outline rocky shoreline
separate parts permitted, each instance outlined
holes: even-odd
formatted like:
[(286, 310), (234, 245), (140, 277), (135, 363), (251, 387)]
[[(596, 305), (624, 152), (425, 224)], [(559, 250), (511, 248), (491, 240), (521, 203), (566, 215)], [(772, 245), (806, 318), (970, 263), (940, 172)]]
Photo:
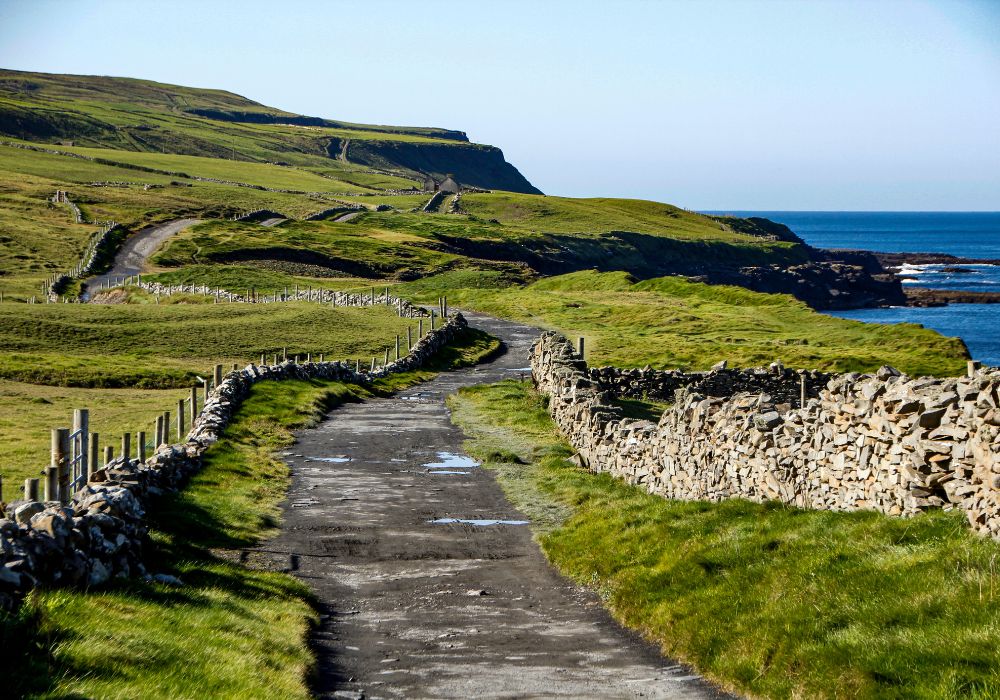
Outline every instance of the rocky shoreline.
[(906, 306), (917, 307), (938, 307), (953, 304), (993, 304), (1000, 303), (1000, 292), (982, 292), (959, 290), (948, 290), (919, 287), (905, 287), (904, 291), (906, 295)]
[[(870, 279), (889, 283), (882, 288), (883, 296), (877, 303), (840, 307), (842, 310), (875, 306), (939, 307), (951, 304), (989, 304), (1000, 303), (1000, 292), (985, 292), (966, 290), (950, 290), (900, 284), (905, 280), (914, 278), (901, 271), (905, 266), (930, 265), (944, 265), (943, 271), (957, 274), (972, 273), (963, 266), (974, 265), (992, 265), (1000, 267), (1000, 259), (968, 258), (942, 253), (887, 253), (863, 250), (817, 249), (828, 256), (829, 260), (842, 260), (845, 265), (863, 268), (869, 275), (858, 278), (866, 282)], [(887, 290), (891, 290), (896, 284), (900, 287), (902, 296), (893, 299), (891, 293), (883, 294)], [(844, 296), (849, 302), (858, 299), (858, 293)], [(877, 264), (873, 268), (872, 261)]]

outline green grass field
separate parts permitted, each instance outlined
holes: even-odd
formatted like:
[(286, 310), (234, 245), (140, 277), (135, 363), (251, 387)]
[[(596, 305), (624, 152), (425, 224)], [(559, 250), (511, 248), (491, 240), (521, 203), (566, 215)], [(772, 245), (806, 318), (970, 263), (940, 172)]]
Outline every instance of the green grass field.
[(412, 180), (381, 175), (373, 176), (360, 167), (333, 161), (317, 172), (301, 168), (210, 157), (134, 151), (111, 151), (101, 148), (59, 146), (58, 150), (174, 173), (182, 173), (193, 177), (212, 178), (244, 183), (276, 189), (294, 190), (304, 192), (350, 193), (371, 191), (371, 187), (359, 185), (357, 181), (367, 181), (384, 189), (392, 188), (403, 189), (413, 187), (416, 183)]
[(465, 389), (448, 401), (456, 422), (470, 438), (466, 449), (494, 472), (511, 501), (530, 518), (545, 554), (563, 573), (598, 592), (617, 618), (660, 646), (666, 655), (688, 662), (721, 685), (752, 697), (835, 698), (994, 698), (1000, 696), (1000, 545), (970, 533), (960, 515), (936, 512), (899, 520), (871, 512), (843, 513), (798, 510), (774, 503), (758, 504), (735, 500), (718, 503), (668, 501), (612, 478), (580, 470), (567, 461), (573, 450), (559, 437), (545, 410), (545, 401), (524, 383), (510, 381)]
[(911, 374), (956, 375), (965, 369), (965, 352), (962, 342), (910, 324), (888, 326), (841, 320), (814, 311), (789, 296), (754, 293), (738, 287), (705, 285), (670, 276), (636, 282), (624, 273), (581, 272), (542, 280), (525, 287), (490, 287), (504, 282), (496, 275), (453, 274), (401, 285), (401, 292), (429, 302), (446, 292), (452, 306), (469, 308), (559, 331), (572, 338), (585, 336), (589, 360), (594, 366), (605, 364), (627, 367), (681, 368), (701, 371), (724, 359), (734, 366), (758, 366), (778, 360), (791, 367), (845, 371), (873, 371), (885, 363)]
[(207, 377), (217, 362), (228, 369), (235, 363), (259, 362), (261, 351), (266, 353), (267, 361), (286, 347), (289, 355), (324, 354), (327, 359), (362, 359), (365, 364), (395, 344), (396, 333), (405, 337), (407, 325), (416, 329), (416, 322), (396, 317), (390, 309), (331, 308), (305, 302), (262, 306), (235, 304), (157, 305), (50, 305), (0, 304), (0, 399), (0, 474), (11, 489), (18, 488), (25, 478), (34, 477), (48, 459), (49, 429), (69, 425), (73, 408), (91, 408), (91, 428), (118, 452), (121, 433), (143, 430), (152, 436), (155, 417), (166, 409), (176, 414), (177, 399), (186, 397), (197, 376)]
[(254, 546), (271, 534), (280, 521), (280, 509), (289, 481), (289, 469), (274, 453), (292, 443), (294, 431), (315, 423), (324, 413), (339, 404), (386, 393), (433, 376), (433, 372), (470, 364), (497, 348), (497, 340), (471, 330), (422, 370), (388, 377), (367, 388), (336, 382), (264, 382), (256, 385), (219, 441), (207, 451), (204, 466), (182, 492), (160, 499), (151, 513), (154, 572), (175, 574), (186, 584), (179, 588), (136, 580), (118, 581), (95, 591), (34, 591), (16, 617), (0, 617), (0, 638), (7, 653), (0, 656), (0, 672), (7, 681), (6, 691), (16, 697), (202, 698), (309, 697), (308, 680), (313, 661), (306, 634), (317, 617), (307, 587), (289, 574), (247, 568), (237, 563), (238, 550)]

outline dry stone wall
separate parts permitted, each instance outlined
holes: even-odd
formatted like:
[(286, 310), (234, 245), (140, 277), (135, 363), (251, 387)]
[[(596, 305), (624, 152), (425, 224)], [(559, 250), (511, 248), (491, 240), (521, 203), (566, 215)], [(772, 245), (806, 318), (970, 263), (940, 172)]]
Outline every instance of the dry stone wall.
[(800, 372), (783, 367), (780, 363), (774, 363), (768, 368), (734, 369), (721, 362), (709, 372), (683, 372), (679, 370), (625, 369), (610, 367), (590, 368), (587, 375), (599, 388), (622, 398), (647, 399), (662, 401), (673, 401), (677, 390), (685, 388), (695, 393), (715, 397), (727, 397), (739, 392), (766, 393), (778, 404), (785, 403), (797, 407), (801, 405), (801, 394), (804, 383), (806, 397), (815, 399), (833, 375), (815, 370)]
[[(394, 309), (400, 317), (409, 318), (429, 317), (429, 312), (405, 299), (390, 295), (387, 287), (384, 292), (376, 293), (374, 287), (371, 293), (348, 292), (314, 288), (286, 290), (269, 294), (257, 294), (255, 290), (247, 290), (247, 294), (240, 294), (208, 285), (182, 284), (166, 284), (141, 280), (141, 275), (121, 277), (115, 284), (140, 288), (157, 296), (169, 297), (175, 294), (197, 294), (215, 297), (217, 302), (259, 304), (303, 301), (347, 307), (371, 307), (384, 306)], [(102, 303), (102, 298), (98, 297), (95, 303)]]
[(348, 362), (296, 363), (290, 361), (270, 366), (251, 365), (229, 373), (209, 395), (184, 444), (162, 445), (146, 462), (120, 458), (92, 473), (88, 484), (74, 494), (69, 503), (26, 501), (9, 502), (0, 521), (0, 609), (10, 609), (32, 586), (96, 586), (114, 577), (149, 576), (142, 556), (147, 537), (145, 511), (153, 497), (181, 488), (190, 475), (200, 468), (205, 451), (218, 440), (252, 387), (259, 381), (295, 379), (327, 379), (359, 383), (421, 367), (468, 325), (461, 314), (454, 314), (444, 325), (420, 338), (408, 355), (370, 372), (357, 372)]
[(549, 410), (559, 428), (578, 452), (580, 463), (595, 471), (608, 472), (665, 497), (679, 500), (744, 498), (754, 501), (776, 500), (803, 508), (842, 510), (872, 509), (892, 516), (910, 516), (929, 508), (961, 509), (976, 532), (1000, 538), (1000, 370), (979, 370), (963, 378), (911, 378), (885, 366), (873, 375), (851, 373), (831, 376), (824, 387), (801, 407), (780, 406), (767, 394), (733, 391), (729, 396), (700, 394), (695, 383), (677, 390), (674, 403), (657, 423), (627, 419), (612, 402), (614, 395), (592, 374), (564, 337), (547, 332), (533, 346), (530, 357), (533, 379), (539, 390), (550, 395)]

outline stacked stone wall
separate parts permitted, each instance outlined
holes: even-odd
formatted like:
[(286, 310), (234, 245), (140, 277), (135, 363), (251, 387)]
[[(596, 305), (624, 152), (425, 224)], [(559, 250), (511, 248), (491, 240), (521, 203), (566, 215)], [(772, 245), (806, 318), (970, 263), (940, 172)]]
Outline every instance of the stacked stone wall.
[(608, 472), (665, 497), (682, 500), (743, 498), (755, 501), (776, 500), (803, 508), (842, 510), (872, 509), (893, 516), (910, 516), (930, 508), (960, 509), (976, 531), (1000, 540), (1000, 370), (977, 370), (965, 378), (911, 378), (885, 366), (875, 374), (832, 374), (823, 388), (802, 407), (781, 406), (768, 394), (734, 391), (727, 396), (698, 393), (694, 383), (677, 390), (674, 403), (657, 423), (627, 419), (613, 403), (614, 394), (591, 373), (565, 338), (546, 332), (533, 347), (530, 359), (535, 386), (550, 396), (549, 409), (558, 427), (578, 452), (579, 462), (595, 471)]

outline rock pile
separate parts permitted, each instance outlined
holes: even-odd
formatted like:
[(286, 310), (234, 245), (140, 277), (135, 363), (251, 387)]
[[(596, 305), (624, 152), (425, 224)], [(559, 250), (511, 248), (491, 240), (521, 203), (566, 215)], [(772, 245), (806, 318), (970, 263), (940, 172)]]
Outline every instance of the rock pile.
[(370, 372), (359, 372), (343, 361), (299, 364), (290, 361), (270, 366), (251, 365), (227, 374), (215, 390), (210, 393), (184, 444), (162, 445), (146, 462), (120, 458), (91, 474), (90, 482), (73, 496), (69, 503), (17, 501), (7, 504), (0, 522), (0, 609), (10, 609), (23, 594), (34, 586), (97, 586), (110, 578), (148, 574), (142, 558), (147, 535), (145, 509), (153, 497), (181, 488), (190, 475), (200, 467), (205, 450), (218, 440), (254, 384), (260, 381), (295, 379), (328, 379), (365, 384), (378, 377), (419, 368), (468, 325), (460, 313), (452, 315), (444, 325), (419, 339), (408, 355)]
[(908, 516), (933, 507), (963, 510), (975, 531), (1000, 538), (1000, 370), (977, 370), (966, 378), (910, 378), (887, 366), (872, 376), (853, 373), (833, 376), (804, 406), (793, 408), (765, 393), (741, 393), (736, 386), (730, 395), (708, 395), (694, 391), (695, 383), (677, 390), (673, 407), (665, 412), (658, 424), (627, 419), (565, 338), (546, 332), (533, 347), (530, 358), (535, 385), (550, 396), (549, 409), (556, 423), (578, 452), (580, 462), (595, 471), (607, 471), (671, 499), (716, 501), (738, 497), (755, 501), (778, 500), (797, 507), (836, 510), (872, 509), (892, 516)]

